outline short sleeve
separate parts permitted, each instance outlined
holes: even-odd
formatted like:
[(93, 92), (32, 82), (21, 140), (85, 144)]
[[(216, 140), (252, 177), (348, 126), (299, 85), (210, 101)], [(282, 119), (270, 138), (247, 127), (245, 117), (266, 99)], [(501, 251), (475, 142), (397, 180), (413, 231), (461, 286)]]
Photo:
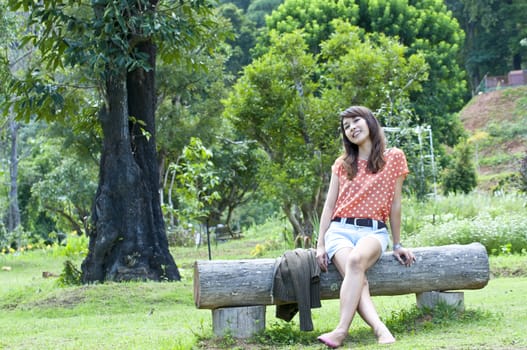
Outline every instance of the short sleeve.
[(332, 173), (338, 176), (340, 175), (343, 169), (342, 164), (343, 161), (341, 157), (340, 157), (336, 159), (331, 168)]
[(392, 167), (396, 175), (396, 177), (405, 176), (410, 173), (409, 172), (406, 157), (404, 153), (401, 149), (395, 148), (393, 148), (388, 151), (388, 155), (391, 159), (393, 163)]

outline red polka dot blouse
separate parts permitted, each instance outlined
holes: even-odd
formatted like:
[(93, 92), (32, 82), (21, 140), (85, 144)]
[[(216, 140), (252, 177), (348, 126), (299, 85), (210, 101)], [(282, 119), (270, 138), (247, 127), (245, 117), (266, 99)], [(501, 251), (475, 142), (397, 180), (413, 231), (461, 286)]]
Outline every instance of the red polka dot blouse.
[(388, 220), (394, 195), (396, 179), (401, 176), (406, 176), (409, 172), (405, 155), (403, 151), (397, 148), (391, 148), (386, 151), (385, 156), (386, 163), (383, 169), (375, 174), (368, 171), (367, 166), (367, 160), (359, 160), (357, 176), (351, 181), (348, 179), (346, 171), (342, 164), (342, 159), (338, 158), (332, 166), (333, 173), (337, 175), (339, 180), (339, 192), (334, 212), (332, 217), (355, 218), (370, 218), (385, 222)]

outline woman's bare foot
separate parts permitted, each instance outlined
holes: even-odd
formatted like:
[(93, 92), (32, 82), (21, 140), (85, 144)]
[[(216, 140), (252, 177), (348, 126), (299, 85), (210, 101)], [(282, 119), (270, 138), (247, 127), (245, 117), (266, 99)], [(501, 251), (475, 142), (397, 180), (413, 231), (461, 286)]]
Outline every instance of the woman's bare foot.
[(395, 342), (396, 341), (394, 337), (386, 326), (383, 324), (384, 325), (380, 326), (374, 330), (375, 335), (377, 338), (379, 344), (390, 344)]
[(340, 329), (336, 329), (333, 331), (328, 333), (322, 334), (322, 335), (318, 337), (318, 340), (323, 343), (330, 348), (336, 348), (341, 347), (343, 343), (348, 334), (348, 332)]

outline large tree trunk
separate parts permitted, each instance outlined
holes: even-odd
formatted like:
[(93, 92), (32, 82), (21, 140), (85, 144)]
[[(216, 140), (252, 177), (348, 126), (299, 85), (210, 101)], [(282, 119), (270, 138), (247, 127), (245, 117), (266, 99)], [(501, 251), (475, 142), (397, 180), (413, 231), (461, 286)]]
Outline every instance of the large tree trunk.
[[(149, 234), (145, 239), (152, 248), (152, 254), (148, 259), (155, 261), (154, 265), (163, 267), (163, 277), (172, 280), (180, 280), (179, 271), (169, 251), (164, 220), (162, 212), (160, 195), (161, 185), (158, 160), (157, 156), (155, 132), (156, 128), (155, 123), (156, 98), (155, 89), (155, 69), (148, 71), (137, 69), (128, 74), (127, 81), (128, 103), (130, 115), (142, 121), (144, 132), (140, 129), (138, 124), (130, 124), (134, 159), (142, 171), (149, 202), (151, 206), (148, 219), (151, 223)], [(150, 66), (155, 67), (156, 55), (155, 46), (149, 41), (140, 45), (140, 50), (150, 56)]]
[[(142, 280), (180, 280), (180, 275), (176, 265), (169, 252), (163, 219), (161, 212), (158, 189), (159, 183), (155, 146), (154, 123), (154, 71), (138, 70), (107, 81), (106, 87), (107, 107), (99, 113), (104, 136), (103, 151), (101, 157), (99, 185), (93, 211), (93, 227), (90, 233), (89, 253), (82, 265), (83, 282)], [(152, 63), (155, 63), (155, 54), (150, 43), (143, 47), (151, 54)], [(129, 116), (145, 122), (143, 126), (130, 122)], [(138, 126), (142, 127), (149, 134), (144, 134)]]
[[(82, 264), (83, 282), (143, 280), (180, 280), (180, 273), (169, 251), (161, 208), (159, 190), (160, 182), (155, 140), (155, 75), (156, 51), (151, 39), (141, 36), (141, 29), (137, 28), (130, 40), (136, 42), (136, 49), (148, 56), (151, 69), (138, 68), (130, 72), (125, 69), (119, 74), (114, 67), (109, 67), (105, 84), (105, 98), (106, 103), (99, 116), (103, 132), (103, 147), (100, 166), (99, 183), (92, 214), (93, 225), (89, 233), (90, 240), (88, 255)], [(157, 0), (150, 0), (150, 6), (136, 11), (155, 11)], [(96, 16), (103, 16), (104, 6), (95, 7)]]
[[(9, 119), (9, 127), (11, 140), (10, 161), (9, 167), (10, 169), (10, 184), (9, 197), (8, 220), (8, 231), (11, 232), (15, 231), (20, 224), (21, 219), (20, 216), (20, 211), (18, 201), (17, 179), (18, 175), (18, 131), (19, 125), (14, 119), (13, 113), (10, 110)], [(18, 248), (20, 248), (20, 242), (17, 242)]]

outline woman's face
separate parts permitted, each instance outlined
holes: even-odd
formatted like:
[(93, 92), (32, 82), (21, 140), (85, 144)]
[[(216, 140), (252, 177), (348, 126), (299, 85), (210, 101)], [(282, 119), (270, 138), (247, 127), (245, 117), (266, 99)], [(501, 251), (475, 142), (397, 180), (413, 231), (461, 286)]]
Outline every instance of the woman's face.
[(370, 135), (369, 128), (367, 124), (366, 120), (361, 117), (355, 116), (357, 117), (349, 117), (343, 118), (343, 125), (345, 134), (349, 141), (358, 146), (361, 146), (365, 142), (370, 141)]

